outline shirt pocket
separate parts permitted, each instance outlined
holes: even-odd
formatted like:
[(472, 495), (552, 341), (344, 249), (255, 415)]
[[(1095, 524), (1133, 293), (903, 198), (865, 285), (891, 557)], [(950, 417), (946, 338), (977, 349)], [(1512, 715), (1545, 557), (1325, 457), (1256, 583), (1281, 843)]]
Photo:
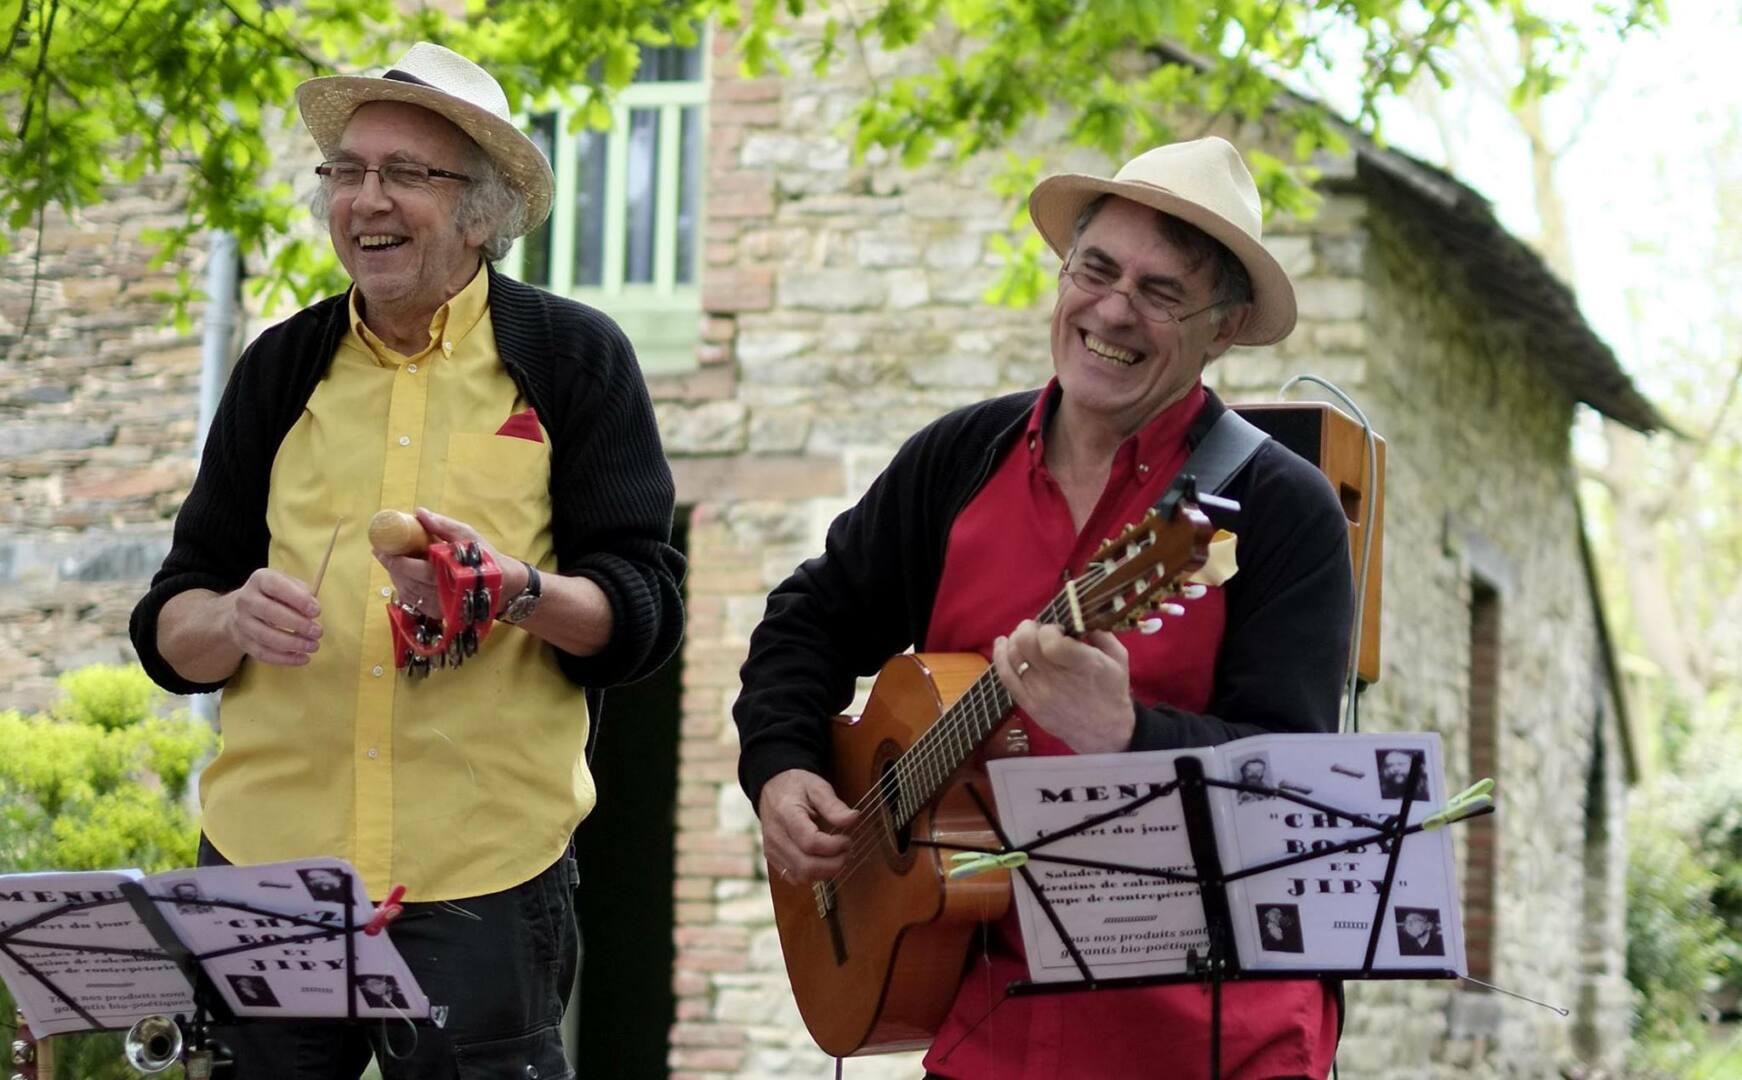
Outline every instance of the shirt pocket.
[(442, 512), (477, 529), (496, 549), (519, 558), (535, 559), (547, 545), (550, 517), (549, 466), (549, 443), (492, 434), (454, 434), (449, 437)]

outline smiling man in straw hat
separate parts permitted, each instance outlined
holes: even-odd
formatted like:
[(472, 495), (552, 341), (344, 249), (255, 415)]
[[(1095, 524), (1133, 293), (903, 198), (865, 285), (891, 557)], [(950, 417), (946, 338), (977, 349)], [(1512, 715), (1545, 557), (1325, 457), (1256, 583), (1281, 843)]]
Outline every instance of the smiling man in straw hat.
[[(375, 1028), (258, 1023), (225, 1033), (247, 1078), (358, 1076), (374, 1049), (387, 1077), (568, 1076), (557, 1028), (575, 973), (572, 831), (595, 801), (585, 751), (603, 687), (648, 674), (672, 652), (681, 632), (681, 557), (669, 544), (674, 492), (635, 355), (618, 327), (602, 313), (499, 276), (491, 262), (549, 214), (553, 176), (543, 154), (512, 124), (502, 88), (477, 65), (437, 45), (418, 44), (382, 76), (314, 78), (296, 90), (301, 115), (324, 156), (314, 206), (355, 286), (264, 332), (241, 358), (207, 440), (196, 483), (178, 515), (172, 551), (133, 614), (133, 642), (152, 677), (179, 694), (222, 689), (223, 752), (202, 777), (202, 861), (248, 863), (316, 856), (349, 858), (374, 901), (402, 883), (408, 912), (389, 931), (445, 1025), (397, 1035)], [(416, 685), (397, 676), (385, 597), (425, 612), (437, 610), (432, 567), (420, 556), (372, 555), (364, 528), (377, 510), (415, 506), (432, 539), (481, 542), (504, 573), (491, 610), (503, 624), (463, 666)], [(313, 583), (332, 544), (318, 600)]]
[[(1238, 535), (1239, 572), (1157, 628), (1071, 637), (1031, 619), (1104, 542), (1160, 499), (1227, 410), (1200, 380), (1205, 366), (1234, 346), (1279, 342), (1296, 322), (1292, 285), (1262, 244), (1257, 189), (1234, 146), (1213, 137), (1155, 148), (1127, 163), (1113, 179), (1068, 174), (1044, 180), (1029, 200), (1032, 219), (1063, 262), (1050, 326), (1055, 377), (1043, 389), (1002, 397), (948, 414), (909, 440), (859, 503), (831, 524), (826, 549), (775, 590), (752, 640), (734, 713), (742, 738), (740, 778), (759, 814), (770, 871), (783, 880), (817, 881), (848, 873), (846, 831), (859, 820), (827, 780), (831, 717), (852, 699), (855, 681), (906, 648), (986, 655), (1020, 713), (1031, 753), (1080, 753), (1203, 746), (1266, 731), (1334, 731), (1353, 605), (1345, 522), (1334, 492), (1313, 467), (1275, 442), (1258, 443), (1221, 492), (1242, 506), (1227, 526)], [(1209, 996), (1193, 985), (1010, 998), (1003, 988), (1027, 975), (1014, 916), (988, 929), (986, 950), (976, 949), (925, 1062), (934, 1076), (971, 1078), (1197, 1076), (1207, 1067)], [(1324, 1076), (1334, 1051), (1338, 1021), (1333, 996), (1318, 982), (1260, 982), (1224, 987), (1223, 1076), (1249, 1078)]]

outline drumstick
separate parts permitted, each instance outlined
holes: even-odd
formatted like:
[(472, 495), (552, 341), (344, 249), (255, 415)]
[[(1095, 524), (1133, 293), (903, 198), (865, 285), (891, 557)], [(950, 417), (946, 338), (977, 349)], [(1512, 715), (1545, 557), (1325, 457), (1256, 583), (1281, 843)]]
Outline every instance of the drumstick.
[(374, 549), (386, 554), (399, 555), (420, 554), (430, 546), (430, 538), (414, 515), (399, 511), (388, 509), (379, 512), (371, 519), (368, 530), (369, 539)]
[(346, 519), (342, 516), (335, 524), (330, 540), (313, 580), (310, 593), (317, 596), (334, 550), (339, 533)]

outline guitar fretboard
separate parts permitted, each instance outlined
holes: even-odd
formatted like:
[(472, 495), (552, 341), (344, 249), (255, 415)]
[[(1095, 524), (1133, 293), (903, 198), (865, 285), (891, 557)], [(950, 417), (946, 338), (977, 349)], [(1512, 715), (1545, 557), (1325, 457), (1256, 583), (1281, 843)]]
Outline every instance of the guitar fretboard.
[[(993, 667), (988, 667), (956, 702), (896, 760), (883, 782), (889, 790), (885, 802), (892, 806), (895, 822), (904, 827), (920, 809), (937, 796), (949, 778), (1016, 707)], [(1070, 586), (1066, 586), (1036, 615), (1037, 622), (1065, 627), (1068, 633), (1080, 632), (1071, 616)], [(1098, 564), (1092, 564), (1075, 584), (1080, 588), (1094, 583), (1106, 573)]]

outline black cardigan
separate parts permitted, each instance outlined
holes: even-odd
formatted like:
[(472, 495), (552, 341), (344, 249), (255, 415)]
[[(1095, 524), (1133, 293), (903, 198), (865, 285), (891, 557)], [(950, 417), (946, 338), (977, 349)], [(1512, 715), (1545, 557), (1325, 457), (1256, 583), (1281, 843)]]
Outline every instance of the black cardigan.
[[(661, 447), (649, 396), (630, 343), (613, 321), (598, 311), (501, 276), (489, 270), (489, 309), (502, 364), (551, 434), (552, 537), (560, 573), (594, 580), (609, 600), (614, 618), (611, 639), (600, 653), (583, 657), (557, 651), (559, 666), (571, 683), (587, 688), (596, 713), (598, 689), (648, 675), (672, 654), (681, 636), (683, 556), (669, 545), (674, 501), (674, 483)], [(319, 302), (264, 332), (240, 357), (213, 421), (195, 483), (177, 516), (172, 548), (131, 617), (130, 636), (144, 668), (159, 685), (175, 693), (207, 692), (224, 683), (196, 684), (178, 675), (157, 650), (157, 623), (163, 604), (188, 589), (234, 590), (267, 561), (269, 536), (265, 521), (270, 472), (278, 448), (326, 372), (348, 325), (348, 293)]]
[[(1028, 391), (969, 406), (935, 421), (910, 438), (856, 506), (834, 519), (822, 555), (805, 562), (770, 595), (764, 619), (752, 636), (733, 715), (741, 736), (740, 780), (754, 807), (767, 780), (789, 767), (828, 774), (830, 717), (851, 702), (856, 677), (869, 674), (911, 645), (922, 651), (952, 524), (1026, 425), (1039, 391)], [(1234, 520), (1216, 522), (1237, 533), (1239, 572), (1224, 586), (1227, 615), (1208, 714), (1196, 714), (1164, 704), (1138, 704), (1132, 749), (1166, 749), (1215, 744), (1266, 731), (1335, 731), (1354, 603), (1346, 521), (1330, 483), (1311, 464), (1269, 439), (1221, 493), (1242, 505)], [(1194, 449), (1226, 407), (1212, 394), (1186, 436)]]

